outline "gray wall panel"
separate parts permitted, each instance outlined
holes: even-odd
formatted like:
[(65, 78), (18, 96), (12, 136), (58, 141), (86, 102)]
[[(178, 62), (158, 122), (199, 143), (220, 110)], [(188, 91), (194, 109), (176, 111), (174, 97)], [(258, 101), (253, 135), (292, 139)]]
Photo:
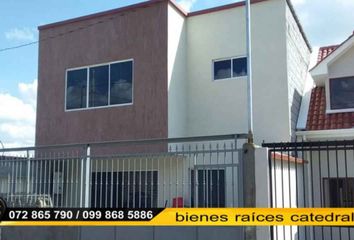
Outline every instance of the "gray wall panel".
[(115, 237), (115, 228), (113, 227), (81, 227), (80, 230), (80, 239), (90, 240), (107, 239), (114, 239)]

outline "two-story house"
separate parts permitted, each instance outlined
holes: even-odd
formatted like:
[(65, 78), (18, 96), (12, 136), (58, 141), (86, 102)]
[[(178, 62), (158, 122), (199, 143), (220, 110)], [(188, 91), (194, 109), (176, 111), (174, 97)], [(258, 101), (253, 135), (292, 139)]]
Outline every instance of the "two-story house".
[[(88, 143), (161, 139), (169, 139), (179, 137), (212, 136), (247, 132), (247, 78), (245, 22), (245, 3), (241, 2), (195, 12), (187, 13), (171, 0), (153, 0), (117, 9), (39, 27), (40, 31), (36, 147), (31, 157), (26, 150), (28, 161), (15, 162), (14, 171), (7, 171), (2, 182), (3, 192), (11, 202), (26, 202), (30, 194), (50, 198), (55, 206), (107, 206), (135, 207), (180, 206), (233, 207), (239, 206), (241, 169), (239, 160), (240, 152), (233, 136), (229, 141), (189, 145), (166, 141), (158, 143), (115, 148), (98, 145), (87, 147)], [(254, 131), (256, 144), (264, 141), (289, 141), (295, 138), (295, 128), (307, 73), (310, 48), (290, 1), (278, 0), (252, 0), (252, 39), (254, 111)], [(47, 145), (67, 146), (54, 152), (38, 149)]]
[[(245, 2), (239, 2), (219, 7), (187, 13), (172, 0), (152, 0), (125, 7), (46, 25), (39, 27), (39, 61), (36, 136), (36, 148), (25, 158), (29, 160), (14, 163), (12, 172), (6, 174), (3, 192), (14, 205), (28, 201), (28, 194), (50, 198), (56, 207), (114, 207), (118, 208), (185, 207), (240, 207), (242, 171), (240, 158), (242, 151), (235, 141), (236, 135), (222, 142), (220, 135), (240, 133), (247, 133), (247, 83)], [(296, 126), (309, 65), (311, 49), (290, 0), (253, 0), (251, 5), (252, 19), (252, 49), (254, 129), (255, 142), (290, 141), (295, 139)], [(191, 228), (190, 239), (241, 239), (240, 230), (235, 228), (204, 230)], [(153, 232), (141, 234), (144, 239), (177, 239), (181, 236), (165, 231), (164, 238)], [(112, 155), (112, 147), (101, 144), (119, 140), (119, 149)], [(142, 230), (132, 229), (129, 236), (137, 238)], [(212, 136), (210, 141), (201, 143), (203, 138), (187, 138), (196, 136)], [(283, 162), (285, 154), (274, 155), (277, 161)], [(42, 146), (56, 145), (52, 153)], [(190, 144), (174, 139), (182, 137)], [(148, 139), (171, 139), (161, 142)], [(287, 156), (288, 164), (294, 159)], [(95, 228), (92, 236), (99, 231)], [(158, 231), (149, 227), (148, 231)], [(125, 228), (119, 231), (130, 232)]]
[[(37, 122), (36, 127), (36, 146), (47, 145), (119, 140), (203, 136), (247, 132), (247, 82), (245, 20), (244, 2), (237, 3), (195, 12), (187, 13), (173, 1), (153, 0), (117, 9), (46, 25), (40, 27)], [(295, 138), (295, 129), (308, 66), (310, 48), (290, 1), (280, 0), (252, 0), (252, 46), (253, 52), (254, 130), (256, 144), (265, 141), (289, 141)]]
[[(38, 27), (40, 31), (36, 146), (79, 144), (128, 140), (167, 139), (182, 137), (211, 136), (239, 133), (247, 133), (247, 83), (245, 2), (240, 2), (210, 9), (187, 13), (173, 1), (163, 0), (153, 0), (117, 9), (46, 25)], [(57, 205), (74, 204), (101, 206), (114, 205), (127, 206), (176, 206), (178, 201), (190, 206), (237, 206), (239, 193), (234, 189), (239, 184), (240, 170), (237, 146), (227, 148), (223, 143), (194, 146), (193, 154), (187, 145), (163, 143), (159, 144), (119, 148), (96, 147), (90, 150), (94, 155), (87, 164), (65, 161), (49, 167), (49, 187), (43, 188), (50, 191)], [(252, 44), (254, 130), (255, 142), (259, 144), (263, 141), (290, 141), (295, 139), (295, 129), (307, 74), (311, 49), (290, 1), (280, 0), (252, 0)], [(146, 152), (174, 152), (174, 156), (163, 157), (159, 154), (152, 157), (137, 155)], [(96, 157), (119, 152), (131, 154), (129, 158), (125, 156), (104, 158)], [(75, 184), (66, 186), (64, 180)], [(37, 168), (45, 169), (45, 162)], [(78, 195), (73, 198), (71, 193)]]

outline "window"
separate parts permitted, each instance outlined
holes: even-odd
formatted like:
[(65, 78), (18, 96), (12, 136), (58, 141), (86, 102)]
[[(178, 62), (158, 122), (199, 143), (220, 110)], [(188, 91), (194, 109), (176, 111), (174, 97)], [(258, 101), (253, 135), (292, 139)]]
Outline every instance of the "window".
[(87, 100), (86, 101), (87, 93), (87, 69), (82, 69), (78, 70), (68, 71), (67, 75), (66, 104), (66, 109), (69, 109), (86, 108)]
[(247, 74), (247, 58), (243, 57), (245, 58), (236, 58), (232, 60), (233, 70), (233, 77), (237, 77), (246, 76)]
[(245, 57), (241, 57), (239, 58), (233, 58), (221, 60), (217, 60), (213, 61), (213, 74), (214, 80), (218, 80), (234, 78), (239, 77), (247, 76), (247, 58)]
[(158, 184), (158, 171), (126, 171), (124, 172), (92, 172), (91, 199), (91, 207), (108, 207), (131, 208), (157, 208)]
[(345, 109), (354, 108), (354, 77), (347, 77), (343, 78), (340, 78), (330, 79), (330, 102), (331, 108), (332, 110), (341, 109)]
[(323, 179), (324, 187), (324, 191), (323, 191), (325, 202), (325, 207), (354, 207), (354, 178), (325, 178)]
[(108, 94), (109, 88), (108, 90), (109, 75), (108, 70), (109, 72), (109, 66), (102, 66), (98, 67), (94, 67), (89, 69), (90, 70), (89, 79), (89, 107), (93, 107), (104, 106), (108, 105)]
[(224, 79), (231, 78), (231, 60), (223, 60), (221, 61), (215, 61), (214, 64), (214, 80)]
[[(203, 169), (201, 170), (191, 171), (191, 184), (192, 188), (191, 193), (191, 199), (192, 207), (196, 206), (199, 207), (225, 207), (225, 169)], [(195, 171), (197, 174), (195, 177)]]
[(133, 63), (132, 59), (127, 61), (117, 62), (98, 66), (86, 67), (80, 69), (70, 70), (67, 71), (66, 89), (66, 110), (84, 109), (91, 108), (118, 105), (132, 103), (133, 87)]
[(111, 74), (110, 89), (111, 89), (110, 93), (111, 95), (110, 100), (110, 104), (114, 105), (115, 104), (119, 104), (130, 103), (132, 100), (132, 63), (131, 61), (129, 62), (120, 63), (112, 64), (111, 67)]

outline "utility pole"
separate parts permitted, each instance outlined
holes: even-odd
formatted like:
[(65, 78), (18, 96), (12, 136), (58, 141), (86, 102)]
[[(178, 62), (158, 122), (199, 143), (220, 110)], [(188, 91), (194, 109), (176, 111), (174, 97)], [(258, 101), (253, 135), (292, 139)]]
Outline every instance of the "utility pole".
[(247, 59), (247, 84), (248, 102), (247, 100), (248, 106), (248, 143), (253, 143), (253, 103), (252, 76), (252, 51), (251, 30), (251, 0), (245, 0), (246, 14), (246, 37)]
[[(252, 80), (252, 55), (251, 32), (251, 0), (245, 0), (246, 24), (246, 37), (247, 59), (247, 91), (248, 97), (247, 101), (248, 105), (248, 142), (243, 145), (242, 167), (243, 175), (243, 206), (247, 208), (252, 208), (256, 207), (256, 187), (255, 164), (255, 147), (253, 139), (253, 103)], [(257, 240), (257, 232), (255, 226), (246, 226), (244, 229), (244, 239), (251, 240)]]

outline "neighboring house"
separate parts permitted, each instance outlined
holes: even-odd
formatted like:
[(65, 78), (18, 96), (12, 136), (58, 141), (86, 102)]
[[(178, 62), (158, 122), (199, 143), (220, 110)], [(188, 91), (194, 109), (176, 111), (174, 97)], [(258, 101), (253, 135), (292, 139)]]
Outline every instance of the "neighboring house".
[(304, 99), (302, 108), (305, 109), (304, 116), (300, 116), (297, 135), (305, 140), (327, 140), (354, 139), (354, 32), (349, 38), (339, 45), (320, 47), (318, 55), (318, 63), (309, 71), (314, 81), (315, 86)]
[[(308, 109), (307, 113), (306, 127), (298, 130), (297, 135), (305, 140), (314, 141), (322, 141), (354, 139), (354, 33), (339, 45), (320, 47), (318, 55), (318, 63), (312, 68), (310, 72), (314, 80), (315, 86), (311, 92), (310, 101), (303, 101), (307, 106), (302, 106)], [(338, 147), (339, 151), (328, 153), (323, 151), (320, 156), (315, 155), (313, 161), (319, 162), (327, 157), (322, 155), (328, 154), (327, 158), (331, 160), (328, 166), (322, 169), (322, 182), (324, 190), (327, 194), (318, 197), (318, 201), (325, 197), (324, 205), (336, 207), (343, 207), (354, 206), (354, 173), (352, 163), (354, 159), (353, 149), (347, 149), (351, 151), (340, 151), (342, 148)], [(317, 163), (313, 165), (319, 166)]]
[[(236, 133), (247, 133), (247, 82), (245, 21), (244, 2), (237, 3), (195, 12), (187, 13), (172, 1), (155, 0), (39, 27), (40, 34), (37, 121), (36, 128), (36, 146), (104, 141), (202, 136)], [(253, 60), (254, 126), (255, 142), (259, 144), (263, 141), (290, 141), (295, 139), (295, 129), (309, 63), (310, 48), (290, 1), (280, 0), (257, 0), (252, 3), (252, 38)]]
[[(354, 207), (354, 103), (354, 33), (339, 45), (320, 47), (318, 55), (318, 62), (310, 71), (315, 86), (305, 95), (301, 109), (301, 114), (299, 118), (297, 135), (299, 141), (296, 146), (295, 150), (298, 155), (302, 155), (309, 163), (305, 172), (307, 173), (305, 190), (297, 193), (307, 202), (304, 206), (315, 207)], [(351, 228), (334, 228), (315, 228), (312, 233), (315, 236), (325, 239), (353, 239), (353, 232)]]

